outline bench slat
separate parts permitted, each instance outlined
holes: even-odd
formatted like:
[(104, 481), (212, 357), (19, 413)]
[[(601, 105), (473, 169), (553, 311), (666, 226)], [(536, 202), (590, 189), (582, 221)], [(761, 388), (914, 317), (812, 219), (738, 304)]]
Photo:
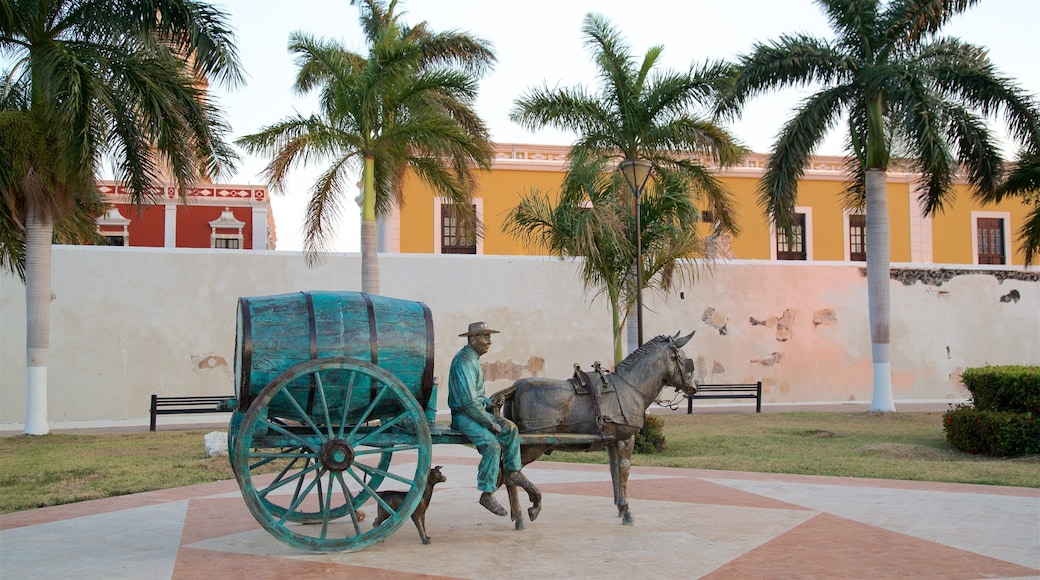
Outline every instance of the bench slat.
[(688, 414), (692, 414), (693, 410), (693, 399), (697, 398), (706, 399), (756, 399), (756, 412), (761, 413), (761, 393), (762, 383), (760, 381), (754, 384), (704, 384), (698, 385), (698, 391), (692, 396), (687, 396), (688, 409), (687, 410)]
[(221, 413), (232, 412), (232, 409), (221, 407), (221, 403), (234, 398), (230, 396), (197, 396), (163, 397), (153, 394), (151, 398), (150, 411), (150, 431), (156, 431), (156, 421), (157, 415), (174, 414)]

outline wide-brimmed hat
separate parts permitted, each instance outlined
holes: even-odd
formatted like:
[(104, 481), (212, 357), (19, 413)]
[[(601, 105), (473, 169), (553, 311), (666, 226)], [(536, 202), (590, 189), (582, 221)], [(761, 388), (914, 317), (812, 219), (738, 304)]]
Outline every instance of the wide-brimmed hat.
[(469, 324), (469, 330), (466, 332), (459, 335), (461, 337), (498, 333), (500, 332), (489, 328), (486, 322), (480, 321), (482, 322), (474, 322)]

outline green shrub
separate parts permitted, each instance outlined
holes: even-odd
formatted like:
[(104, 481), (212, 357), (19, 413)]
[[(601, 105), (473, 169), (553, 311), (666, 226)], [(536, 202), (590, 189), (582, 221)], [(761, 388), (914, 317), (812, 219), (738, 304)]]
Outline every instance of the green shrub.
[(663, 420), (656, 416), (646, 413), (643, 428), (635, 437), (634, 448), (634, 453), (651, 454), (664, 451), (666, 443), (664, 432), (664, 424)]
[(1040, 453), (1040, 418), (1032, 413), (980, 410), (961, 405), (943, 415), (943, 423), (947, 440), (951, 446), (963, 452), (998, 457), (1010, 457)]
[(972, 395), (972, 403), (974, 408), (981, 411), (1003, 411), (1032, 413), (1040, 416), (1040, 366), (987, 366), (967, 369), (962, 373), (962, 381)]

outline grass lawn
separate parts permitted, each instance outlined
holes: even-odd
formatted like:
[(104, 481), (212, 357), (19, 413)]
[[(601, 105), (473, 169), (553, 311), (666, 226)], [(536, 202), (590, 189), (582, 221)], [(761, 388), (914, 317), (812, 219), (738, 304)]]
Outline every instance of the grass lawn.
[[(785, 473), (1040, 487), (1040, 456), (1010, 459), (978, 457), (954, 451), (946, 443), (939, 412), (872, 414), (865, 412), (794, 412), (788, 413), (663, 415), (667, 444), (663, 453), (634, 456), (635, 465)], [(233, 478), (227, 457), (207, 458), (202, 441), (206, 431), (162, 431), (157, 433), (21, 436), (0, 438), (0, 513)], [(547, 458), (555, 461), (606, 462), (606, 453), (556, 453)]]
[[(954, 450), (947, 444), (942, 426), (942, 412), (908, 412), (877, 414), (862, 412), (815, 412), (664, 415), (666, 446), (662, 453), (636, 455), (632, 460), (635, 465), (910, 480), (1034, 487), (1040, 487), (1040, 456), (1004, 459), (971, 455)], [(554, 453), (551, 459), (559, 461), (587, 460), (597, 455), (606, 463), (606, 453), (595, 454)]]

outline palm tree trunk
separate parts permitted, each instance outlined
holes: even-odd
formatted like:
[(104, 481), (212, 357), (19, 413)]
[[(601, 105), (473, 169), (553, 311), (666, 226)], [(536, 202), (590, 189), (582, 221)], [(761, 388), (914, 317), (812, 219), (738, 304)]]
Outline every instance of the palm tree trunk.
[(640, 345), (638, 341), (638, 333), (637, 322), (630, 312), (629, 316), (626, 318), (625, 327), (625, 341), (627, 346), (626, 355), (635, 351)]
[(612, 317), (612, 326), (614, 346), (614, 361), (615, 365), (625, 358), (623, 350), (621, 324), (622, 324), (618, 302), (619, 298), (616, 290), (608, 288), (609, 299)]
[(378, 230), (375, 211), (374, 158), (366, 156), (363, 174), (363, 192), (361, 238), (362, 270), (361, 279), (363, 292), (373, 294), (379, 294), (378, 241)]
[(27, 317), (27, 377), (25, 435), (43, 435), (49, 433), (47, 394), (47, 371), (49, 348), (49, 309), (51, 297), (51, 247), (53, 228), (52, 216), (39, 211), (35, 203), (30, 199), (27, 204), (26, 227), (25, 278)]
[(873, 387), (871, 412), (894, 412), (890, 350), (890, 231), (887, 201), (887, 172), (880, 169), (869, 169), (866, 173), (866, 237), (868, 298), (873, 368)]

